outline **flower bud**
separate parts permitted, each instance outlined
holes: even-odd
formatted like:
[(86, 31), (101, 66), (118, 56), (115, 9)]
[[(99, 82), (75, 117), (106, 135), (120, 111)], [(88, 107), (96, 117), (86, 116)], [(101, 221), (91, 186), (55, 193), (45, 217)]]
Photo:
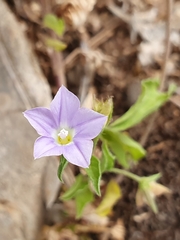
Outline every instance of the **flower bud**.
[[(155, 214), (156, 213), (158, 212), (157, 206), (155, 201), (155, 197), (164, 194), (171, 193), (171, 190), (168, 188), (160, 184), (155, 182), (155, 179), (159, 178), (161, 176), (158, 174), (156, 174), (149, 177), (143, 177), (141, 181), (139, 182), (139, 186), (138, 190), (136, 194), (136, 205), (138, 206), (142, 206), (145, 204), (149, 205)], [(153, 179), (154, 177), (154, 181)]]
[(108, 117), (107, 123), (105, 124), (109, 123), (112, 117), (113, 109), (113, 104), (112, 97), (109, 98), (105, 101), (99, 100), (96, 98), (94, 98), (93, 103), (93, 110), (104, 115)]

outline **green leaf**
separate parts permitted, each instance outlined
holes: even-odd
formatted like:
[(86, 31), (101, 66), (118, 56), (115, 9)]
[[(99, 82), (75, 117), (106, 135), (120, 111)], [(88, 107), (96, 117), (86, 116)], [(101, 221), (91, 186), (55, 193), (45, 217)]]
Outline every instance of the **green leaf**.
[(143, 119), (150, 114), (155, 111), (167, 101), (175, 89), (175, 85), (170, 85), (168, 92), (162, 92), (158, 91), (160, 83), (159, 80), (155, 79), (150, 79), (142, 81), (141, 86), (142, 84), (142, 92), (137, 101), (124, 115), (111, 124), (111, 128), (116, 131), (122, 131), (127, 129), (137, 124), (143, 120), (141, 119)]
[(76, 218), (80, 218), (82, 215), (83, 210), (86, 205), (94, 200), (94, 196), (92, 192), (90, 190), (88, 186), (86, 187), (80, 191), (78, 193), (75, 198), (76, 206)]
[(161, 177), (161, 173), (156, 173), (158, 174), (154, 174), (150, 176), (142, 177), (140, 178), (142, 179), (141, 182), (147, 182), (149, 184), (151, 182), (156, 181)]
[(46, 14), (43, 20), (43, 22), (44, 26), (54, 31), (58, 36), (62, 36), (63, 33), (65, 29), (65, 25), (63, 20), (59, 18), (58, 19), (55, 15), (51, 14)]
[(94, 189), (96, 193), (96, 194), (100, 196), (101, 195), (100, 188), (101, 173), (100, 162), (96, 157), (92, 156), (91, 159), (91, 163), (89, 167), (90, 168), (85, 169), (93, 185)]
[(137, 161), (144, 157), (146, 153), (146, 152), (143, 148), (139, 143), (135, 141), (126, 134), (124, 133), (114, 132), (116, 131), (111, 130), (111, 128), (105, 128), (102, 134), (102, 138), (104, 138), (112, 151), (116, 156), (118, 161), (124, 168), (128, 168), (129, 164), (129, 156), (131, 160)]
[(114, 154), (115, 154), (118, 161), (124, 168), (128, 168), (129, 165), (127, 160), (126, 153), (126, 152), (122, 143), (120, 139), (119, 134), (120, 133), (112, 131), (108, 128), (105, 128), (102, 133), (101, 135), (102, 139), (106, 141), (108, 145)]
[(62, 51), (68, 46), (66, 44), (58, 40), (50, 38), (48, 38), (45, 40), (45, 44), (50, 47), (51, 47), (56, 51)]
[(81, 174), (79, 174), (76, 178), (76, 180), (74, 184), (60, 197), (61, 200), (66, 201), (67, 201), (75, 197), (76, 197), (77, 194), (79, 194), (79, 191), (83, 190), (88, 184), (87, 180), (86, 182), (85, 180)]
[(151, 208), (154, 213), (157, 214), (158, 213), (158, 209), (155, 199), (154, 199), (149, 191), (144, 191), (144, 194), (148, 204)]
[(62, 154), (60, 157), (60, 164), (59, 165), (57, 174), (59, 179), (60, 179), (61, 182), (63, 182), (62, 176), (63, 172), (63, 171), (67, 165), (68, 163), (68, 162), (64, 157)]
[(103, 155), (100, 164), (101, 162), (101, 171), (102, 173), (109, 170), (114, 167), (114, 164), (115, 156), (113, 156), (111, 152), (110, 152), (106, 143), (104, 142), (103, 141), (102, 147), (102, 151)]
[(106, 216), (110, 214), (112, 210), (113, 207), (117, 201), (118, 200), (121, 198), (121, 190), (119, 186), (115, 181), (112, 180), (108, 183), (105, 194), (102, 201), (96, 210), (97, 214), (99, 214), (101, 216)]
[(119, 133), (119, 137), (122, 144), (125, 150), (125, 151), (131, 155), (133, 159), (131, 160), (135, 160), (137, 161), (141, 159), (145, 156), (146, 152), (144, 148), (137, 142), (134, 140), (129, 136), (125, 133)]

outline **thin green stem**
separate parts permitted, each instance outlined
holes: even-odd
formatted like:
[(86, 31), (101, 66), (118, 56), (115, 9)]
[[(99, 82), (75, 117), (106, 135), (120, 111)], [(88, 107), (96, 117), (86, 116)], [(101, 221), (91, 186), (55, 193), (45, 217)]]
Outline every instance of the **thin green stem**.
[(140, 182), (141, 179), (142, 178), (130, 172), (123, 169), (122, 169), (113, 168), (108, 171), (111, 172), (121, 174), (134, 180), (138, 182)]

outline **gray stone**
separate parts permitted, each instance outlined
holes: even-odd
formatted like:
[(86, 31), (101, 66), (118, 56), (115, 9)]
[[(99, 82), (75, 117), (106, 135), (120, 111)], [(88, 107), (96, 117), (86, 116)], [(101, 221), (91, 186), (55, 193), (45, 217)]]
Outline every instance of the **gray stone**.
[(55, 200), (60, 184), (56, 174), (58, 163), (57, 158), (44, 158), (37, 160), (33, 160), (33, 145), (37, 135), (35, 131), (23, 116), (22, 112), (29, 108), (37, 106), (49, 106), (51, 99), (50, 89), (42, 73), (25, 34), (21, 23), (17, 20), (4, 2), (0, 0), (0, 14), (1, 18), (0, 27), (0, 239), (5, 240), (34, 240), (36, 239), (43, 220), (42, 218), (45, 204), (49, 209)]

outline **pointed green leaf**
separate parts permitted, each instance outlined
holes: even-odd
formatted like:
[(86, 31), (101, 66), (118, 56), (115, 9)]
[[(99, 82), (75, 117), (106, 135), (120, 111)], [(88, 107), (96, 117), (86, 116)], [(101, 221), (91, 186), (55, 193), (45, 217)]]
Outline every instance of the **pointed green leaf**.
[(96, 192), (96, 194), (100, 196), (101, 195), (100, 188), (101, 173), (100, 162), (96, 157), (92, 156), (91, 160), (91, 164), (90, 164), (89, 168), (85, 169), (93, 185), (94, 189)]
[(79, 174), (76, 178), (76, 180), (74, 184), (60, 197), (61, 200), (66, 201), (67, 201), (73, 198), (78, 194), (80, 193), (78, 192), (85, 188), (88, 184), (87, 180), (86, 182), (85, 180), (81, 174)]
[(116, 131), (122, 131), (127, 129), (137, 124), (143, 120), (144, 118), (150, 114), (155, 111), (167, 101), (175, 89), (174, 84), (170, 86), (168, 92), (162, 92), (158, 91), (160, 83), (159, 80), (155, 79), (147, 79), (149, 80), (142, 81), (141, 86), (142, 84), (142, 92), (137, 101), (124, 115), (111, 124), (111, 128)]
[(156, 173), (158, 174), (154, 174), (150, 176), (142, 177), (142, 183), (144, 181), (148, 183), (155, 181), (156, 181), (161, 177), (161, 173)]
[(67, 165), (68, 163), (68, 162), (63, 156), (62, 154), (60, 157), (60, 164), (59, 165), (57, 174), (59, 179), (60, 179), (61, 182), (63, 182), (62, 176), (63, 172), (63, 171)]
[(127, 160), (126, 152), (122, 143), (120, 139), (119, 134), (118, 132), (115, 132), (109, 129), (110, 128), (105, 128), (102, 133), (101, 135), (102, 139), (104, 139), (107, 143), (110, 148), (115, 155), (118, 161), (124, 168), (128, 168), (129, 164)]
[(57, 51), (62, 51), (68, 46), (66, 44), (58, 40), (50, 38), (48, 38), (45, 40), (45, 44), (50, 47), (52, 47), (55, 51), (59, 52)]
[(146, 152), (142, 147), (142, 146), (127, 135), (128, 134), (116, 132), (112, 130), (110, 129), (112, 128), (105, 128), (102, 134), (102, 138), (104, 138), (112, 151), (116, 156), (118, 161), (123, 167), (127, 168), (129, 165), (129, 160), (132, 160), (137, 161), (144, 157), (146, 153)]
[(132, 158), (132, 160), (136, 160), (137, 161), (141, 159), (145, 156), (146, 152), (144, 148), (137, 142), (134, 140), (129, 136), (125, 133), (121, 133), (120, 131), (119, 136), (120, 140), (126, 152), (130, 154)]
[(63, 33), (65, 29), (65, 25), (63, 20), (59, 18), (58, 19), (55, 15), (51, 14), (46, 14), (43, 20), (43, 22), (44, 26), (54, 31), (58, 36), (62, 36)]
[(80, 218), (82, 215), (83, 210), (86, 205), (94, 200), (94, 196), (92, 192), (90, 190), (88, 186), (83, 189), (84, 190), (79, 191), (75, 198), (76, 206), (76, 218)]
[(114, 164), (115, 156), (112, 155), (112, 154), (108, 148), (107, 144), (104, 142), (103, 141), (102, 147), (102, 151), (103, 155), (100, 164), (101, 162), (101, 171), (102, 173), (109, 170), (110, 169), (114, 167)]
[(156, 205), (155, 197), (154, 199), (149, 191), (144, 191), (144, 194), (148, 204), (151, 208), (154, 213), (157, 214), (158, 212), (157, 203)]

